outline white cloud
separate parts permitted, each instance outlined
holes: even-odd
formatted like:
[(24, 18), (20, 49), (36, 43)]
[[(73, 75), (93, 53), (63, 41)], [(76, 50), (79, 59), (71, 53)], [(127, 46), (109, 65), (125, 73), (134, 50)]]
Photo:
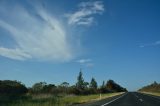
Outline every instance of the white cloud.
[[(17, 6), (15, 7), (11, 10), (4, 9), (4, 8), (8, 7), (3, 6), (3, 11), (5, 10), (5, 15), (7, 14), (8, 19), (1, 19), (0, 17), (0, 27), (4, 29), (9, 32), (12, 38), (14, 38), (16, 47), (11, 49), (12, 48), (6, 48), (1, 45), (0, 50), (0, 55), (3, 56), (13, 59), (20, 60), (35, 59), (42, 60), (65, 61), (70, 60), (73, 56), (70, 43), (67, 39), (67, 34), (64, 27), (63, 26), (58, 19), (55, 18), (48, 13), (42, 8), (38, 8), (35, 10), (32, 11), (32, 13), (26, 10), (25, 8)], [(2, 9), (2, 5), (0, 5), (1, 7)], [(33, 12), (33, 11), (34, 11), (34, 15)]]
[(83, 66), (90, 68), (92, 68), (94, 66), (94, 62), (93, 64), (92, 59), (79, 59), (81, 60), (77, 60), (76, 62)]
[(21, 50), (19, 49), (11, 49), (0, 47), (0, 55), (7, 57), (12, 59), (23, 60), (27, 58), (31, 58), (32, 57), (28, 54), (27, 54)]
[(82, 64), (87, 63), (93, 61), (90, 59), (82, 59), (75, 61), (79, 63)]
[(65, 15), (68, 17), (68, 24), (72, 24), (73, 26), (73, 24), (82, 25), (90, 25), (92, 24), (94, 20), (94, 16), (92, 15), (98, 14), (102, 14), (104, 11), (104, 7), (103, 2), (99, 1), (96, 1), (92, 2), (83, 2), (78, 5), (79, 9), (79, 10), (70, 14)]
[(153, 44), (157, 45), (160, 45), (160, 41), (157, 41)]
[(91, 68), (95, 65), (92, 63), (88, 63), (87, 62), (86, 67)]
[(140, 45), (139, 47), (144, 48), (142, 47), (152, 46), (156, 46), (160, 45), (160, 41), (155, 41), (155, 42), (147, 44)]

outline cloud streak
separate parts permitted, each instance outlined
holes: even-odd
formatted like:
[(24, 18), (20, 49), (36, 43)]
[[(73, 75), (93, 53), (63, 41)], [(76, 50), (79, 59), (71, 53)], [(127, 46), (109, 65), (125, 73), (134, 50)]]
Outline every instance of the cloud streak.
[(159, 40), (157, 41), (156, 41), (152, 43), (140, 45), (139, 47), (143, 48), (144, 47), (152, 46), (156, 46), (160, 45), (160, 40)]
[[(0, 46), (0, 55), (6, 57), (17, 60), (38, 59), (36, 60), (66, 61), (71, 60), (73, 56), (70, 43), (67, 39), (67, 34), (65, 30), (65, 29), (60, 21), (52, 16), (48, 13), (42, 8), (38, 8), (34, 10), (34, 14), (28, 11), (24, 8), (19, 6), (14, 7), (14, 5), (12, 10), (10, 10), (4, 9), (8, 6), (4, 6), (0, 5), (4, 12), (0, 11), (1, 14), (5, 13), (5, 15), (7, 14), (9, 18), (8, 19), (4, 19), (0, 18), (0, 28), (9, 32), (11, 37), (15, 40), (15, 48), (6, 48), (1, 45)], [(8, 14), (8, 13), (12, 13), (13, 14)]]
[(93, 67), (95, 65), (92, 63), (92, 59), (81, 59), (76, 61), (77, 63), (81, 63), (79, 64), (89, 68)]
[(93, 61), (90, 59), (82, 59), (75, 61), (79, 63), (82, 64), (87, 63)]
[(79, 8), (77, 11), (66, 15), (68, 18), (68, 24), (73, 25), (91, 25), (94, 21), (94, 15), (98, 14), (102, 14), (104, 11), (104, 6), (102, 1), (96, 1), (92, 2), (83, 2), (78, 5), (78, 9)]

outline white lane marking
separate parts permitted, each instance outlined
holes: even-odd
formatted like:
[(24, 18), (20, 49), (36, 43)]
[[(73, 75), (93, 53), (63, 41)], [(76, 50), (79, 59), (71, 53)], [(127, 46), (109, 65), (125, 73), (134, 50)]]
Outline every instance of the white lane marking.
[(144, 101), (142, 99), (138, 99), (142, 102)]
[(134, 96), (138, 98), (138, 97), (135, 93)]
[(121, 98), (127, 94), (126, 92), (125, 94), (124, 94), (121, 96), (113, 100), (102, 105), (100, 106), (105, 106)]
[(137, 99), (141, 102), (143, 102), (143, 99), (139, 98), (135, 93), (134, 96), (137, 97)]

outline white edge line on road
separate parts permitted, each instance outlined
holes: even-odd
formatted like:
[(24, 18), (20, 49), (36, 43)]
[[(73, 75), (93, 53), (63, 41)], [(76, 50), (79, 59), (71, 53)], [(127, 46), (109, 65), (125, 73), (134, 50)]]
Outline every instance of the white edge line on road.
[(102, 105), (100, 106), (105, 106), (121, 98), (127, 94), (126, 92), (125, 94), (124, 94), (121, 96), (113, 100)]
[(138, 92), (139, 93), (143, 95), (145, 95), (155, 98), (160, 100), (160, 98), (154, 96), (154, 95), (142, 93)]

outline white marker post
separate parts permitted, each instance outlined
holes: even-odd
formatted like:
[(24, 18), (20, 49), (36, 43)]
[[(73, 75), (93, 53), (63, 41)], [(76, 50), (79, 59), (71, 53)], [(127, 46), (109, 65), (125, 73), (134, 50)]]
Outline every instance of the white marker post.
[(100, 101), (101, 99), (101, 92), (100, 94)]

